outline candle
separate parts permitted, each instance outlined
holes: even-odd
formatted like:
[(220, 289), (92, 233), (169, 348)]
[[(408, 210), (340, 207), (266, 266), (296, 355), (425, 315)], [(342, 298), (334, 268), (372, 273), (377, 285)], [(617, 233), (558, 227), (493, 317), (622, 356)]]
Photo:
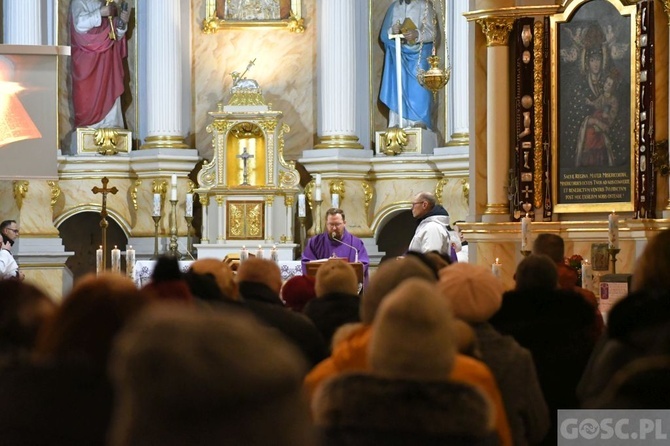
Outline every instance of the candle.
[(315, 184), (317, 188), (320, 188), (322, 183), (322, 181), (321, 174), (316, 174), (315, 179)]
[(608, 219), (608, 240), (609, 248), (618, 249), (619, 245), (619, 238), (618, 217), (613, 210)]
[(126, 250), (126, 272), (128, 277), (132, 279), (134, 279), (135, 256), (135, 251), (132, 247), (132, 245), (129, 245)]
[(240, 252), (240, 263), (242, 263), (247, 260), (248, 260), (248, 251), (246, 247), (244, 246), (242, 246), (242, 248)]
[(322, 193), (320, 184), (315, 187), (315, 201), (319, 201), (318, 202), (322, 201)]
[(111, 266), (112, 272), (119, 273), (120, 273), (120, 251), (117, 247), (116, 245), (113, 247), (115, 248), (111, 250)]
[(273, 245), (271, 252), (271, 260), (274, 262), (278, 264), (279, 262), (279, 258), (278, 251), (276, 247), (276, 245)]
[(529, 218), (527, 213), (526, 216), (521, 219), (521, 251), (528, 251), (529, 245), (530, 226), (532, 221), (530, 217)]
[(499, 278), (501, 277), (501, 271), (502, 265), (503, 264), (499, 263), (499, 258), (496, 258), (495, 261), (496, 262), (492, 264), (492, 271), (493, 275)]
[(188, 193), (186, 194), (185, 215), (187, 217), (193, 217), (193, 195), (192, 193)]
[(306, 217), (306, 203), (305, 194), (299, 194), (298, 197), (298, 216), (301, 217)]
[(154, 193), (153, 196), (153, 209), (152, 216), (157, 217), (161, 216), (161, 195), (158, 193)]
[(176, 174), (172, 174), (171, 177), (171, 185), (176, 187), (177, 185), (177, 176)]
[(582, 277), (582, 288), (586, 289), (593, 292), (593, 274), (592, 267), (588, 261), (589, 260), (584, 260), (581, 265)]
[(339, 194), (331, 194), (331, 203), (333, 208), (339, 208)]
[(103, 253), (102, 246), (100, 246), (96, 251), (96, 274), (98, 275), (102, 272), (103, 268)]
[(257, 250), (256, 253), (256, 257), (259, 259), (263, 259), (264, 255), (264, 253), (263, 249), (261, 245), (259, 245)]
[(170, 199), (172, 201), (177, 201), (177, 190), (176, 175), (173, 175), (172, 178), (171, 192)]

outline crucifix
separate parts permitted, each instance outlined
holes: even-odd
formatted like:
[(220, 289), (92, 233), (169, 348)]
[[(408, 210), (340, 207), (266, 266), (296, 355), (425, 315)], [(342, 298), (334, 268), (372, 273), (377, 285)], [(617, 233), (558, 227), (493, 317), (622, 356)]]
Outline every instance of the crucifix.
[(525, 198), (528, 199), (531, 192), (532, 194), (533, 190), (531, 188), (530, 190), (528, 185), (525, 185), (525, 189), (521, 191), (521, 192), (525, 194)]
[(242, 185), (249, 185), (248, 180), (248, 161), (250, 158), (254, 158), (254, 155), (249, 154), (246, 147), (244, 147), (242, 153), (242, 154), (237, 155), (236, 158), (242, 159), (243, 165), (243, 181)]
[(96, 186), (91, 189), (94, 194), (102, 194), (102, 209), (100, 213), (101, 218), (100, 225), (102, 232), (102, 245), (103, 255), (102, 266), (103, 270), (106, 269), (106, 257), (107, 247), (106, 232), (108, 225), (108, 223), (106, 219), (107, 215), (107, 193), (116, 194), (118, 191), (117, 187), (107, 188), (109, 181), (107, 177), (103, 177), (101, 181), (103, 186), (102, 189)]

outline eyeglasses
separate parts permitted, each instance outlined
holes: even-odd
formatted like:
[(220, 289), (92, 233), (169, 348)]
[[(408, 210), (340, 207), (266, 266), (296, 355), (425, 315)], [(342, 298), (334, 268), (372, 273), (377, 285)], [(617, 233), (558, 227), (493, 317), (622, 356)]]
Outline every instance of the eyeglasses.
[(412, 204), (412, 207), (418, 204), (424, 203), (422, 202), (424, 201), (420, 201), (418, 202), (414, 202), (410, 203)]

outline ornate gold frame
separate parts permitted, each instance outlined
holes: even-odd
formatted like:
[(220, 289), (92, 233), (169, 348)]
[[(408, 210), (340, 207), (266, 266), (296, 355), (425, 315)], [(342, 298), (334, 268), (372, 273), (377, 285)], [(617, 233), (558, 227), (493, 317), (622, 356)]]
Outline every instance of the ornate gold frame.
[(290, 0), (290, 15), (288, 18), (279, 20), (228, 20), (221, 18), (217, 15), (217, 0), (206, 0), (206, 14), (202, 26), (203, 32), (207, 34), (214, 33), (225, 28), (267, 27), (273, 27), (288, 28), (289, 32), (301, 33), (305, 31), (304, 20), (302, 13), (301, 0)]
[(638, 58), (636, 9), (635, 5), (623, 0), (604, 0), (616, 8), (622, 16), (630, 16), (630, 34), (628, 42), (630, 46), (630, 59), (629, 63), (630, 73), (630, 171), (630, 200), (623, 202), (594, 202), (575, 204), (560, 204), (559, 199), (559, 139), (558, 118), (559, 114), (558, 103), (558, 57), (559, 47), (558, 24), (570, 22), (577, 9), (592, 0), (575, 0), (564, 2), (565, 9), (562, 13), (550, 16), (551, 36), (551, 114), (552, 118), (551, 123), (552, 176), (554, 180), (552, 184), (552, 196), (554, 204), (553, 213), (585, 213), (618, 211), (623, 212), (634, 212), (635, 189), (637, 166), (637, 160), (638, 110), (637, 100), (639, 84), (639, 74), (636, 63)]

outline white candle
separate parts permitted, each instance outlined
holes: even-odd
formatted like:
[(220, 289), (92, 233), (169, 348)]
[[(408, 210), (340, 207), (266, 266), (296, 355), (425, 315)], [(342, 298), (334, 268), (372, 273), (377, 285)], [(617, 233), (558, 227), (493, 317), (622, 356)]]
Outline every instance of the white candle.
[(614, 211), (608, 216), (608, 243), (610, 248), (618, 249), (619, 245), (619, 238), (618, 217)]
[(592, 267), (588, 261), (589, 260), (584, 260), (581, 267), (582, 275), (582, 288), (586, 289), (593, 292), (593, 274)]
[(306, 203), (305, 194), (299, 194), (298, 197), (298, 216), (301, 217), (306, 217)]
[(132, 279), (134, 279), (135, 256), (135, 251), (132, 247), (132, 245), (129, 245), (126, 250), (126, 272), (128, 277)]
[(331, 194), (331, 204), (333, 208), (339, 208), (339, 194)]
[(96, 251), (96, 274), (98, 275), (102, 272), (103, 268), (103, 253), (102, 246), (100, 246)]
[(256, 257), (259, 259), (263, 259), (264, 255), (264, 253), (263, 249), (261, 245), (259, 245), (257, 250), (256, 253)]
[(170, 200), (173, 201), (177, 201), (177, 187), (178, 186), (174, 185), (171, 187), (171, 191)]
[(316, 174), (315, 179), (315, 186), (320, 189), (322, 182), (321, 174)]
[(276, 247), (276, 245), (273, 245), (271, 252), (271, 260), (274, 262), (278, 264), (279, 262), (279, 258), (278, 251)]
[(112, 272), (119, 273), (120, 273), (120, 251), (115, 244), (114, 249), (111, 250), (111, 266)]
[(177, 186), (177, 176), (176, 174), (172, 174), (171, 177), (171, 185), (173, 186)]
[(499, 278), (501, 277), (501, 271), (502, 265), (503, 264), (499, 263), (499, 258), (496, 258), (495, 261), (496, 262), (492, 264), (492, 271), (493, 275)]
[(240, 252), (240, 263), (242, 263), (247, 260), (248, 260), (248, 251), (245, 246), (242, 246), (242, 248)]
[(191, 193), (187, 193), (186, 195), (185, 212), (185, 216), (188, 217), (193, 217), (193, 194)]
[(318, 202), (322, 201), (322, 195), (321, 186), (319, 185), (315, 187), (315, 201), (319, 201)]
[(529, 245), (529, 240), (531, 224), (532, 220), (526, 213), (526, 216), (521, 219), (521, 251), (528, 251)]
[(161, 216), (161, 195), (158, 193), (154, 193), (153, 196), (153, 209), (152, 216), (157, 217)]

